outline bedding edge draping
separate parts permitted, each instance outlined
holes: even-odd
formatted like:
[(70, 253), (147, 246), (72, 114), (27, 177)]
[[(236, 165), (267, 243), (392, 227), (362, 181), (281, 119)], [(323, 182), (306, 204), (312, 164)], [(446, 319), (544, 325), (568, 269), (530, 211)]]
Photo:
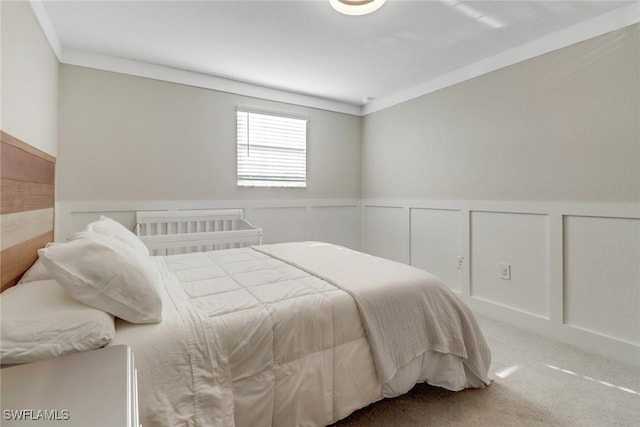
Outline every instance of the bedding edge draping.
[(385, 383), (391, 380), (399, 369), (428, 351), (450, 354), (460, 357), (467, 368), (486, 384), (490, 383), (488, 374), (491, 358), (490, 350), (470, 309), (433, 275), (417, 268), (382, 258), (376, 257), (331, 244), (315, 242), (297, 242), (255, 246), (254, 249), (308, 272), (348, 292), (357, 303), (369, 340), (380, 383)]

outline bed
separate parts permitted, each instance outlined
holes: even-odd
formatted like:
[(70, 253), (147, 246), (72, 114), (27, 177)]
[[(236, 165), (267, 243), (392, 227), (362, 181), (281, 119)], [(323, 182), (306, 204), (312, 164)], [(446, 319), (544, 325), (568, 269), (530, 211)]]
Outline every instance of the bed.
[[(328, 425), (375, 401), (407, 392), (415, 384), (422, 381), (451, 390), (486, 387), (491, 354), (471, 311), (435, 276), (416, 268), (322, 242), (297, 242), (164, 256), (149, 256), (148, 248), (129, 230), (104, 216), (64, 243), (50, 244), (38, 250), (39, 258), (16, 285), (3, 292), (1, 363), (19, 363), (110, 345), (126, 344), (132, 348), (138, 373), (140, 415), (143, 426), (317, 426)], [(30, 322), (25, 316), (33, 316), (46, 322)], [(54, 328), (45, 334), (37, 328)]]
[[(138, 364), (141, 397), (146, 395), (142, 410), (144, 425), (226, 425), (255, 426), (327, 425), (374, 401), (406, 392), (416, 383), (427, 380), (432, 384), (455, 390), (488, 385), (489, 352), (471, 315), (433, 276), (424, 276), (429, 282), (438, 314), (430, 314), (433, 320), (442, 315), (438, 328), (447, 332), (433, 338), (429, 346), (423, 347), (424, 340), (414, 341), (410, 350), (420, 354), (407, 361), (385, 353), (385, 340), (384, 331), (377, 330), (376, 319), (370, 319), (370, 330), (363, 324), (356, 301), (349, 292), (331, 283), (350, 275), (328, 269), (324, 279), (311, 271), (320, 266), (304, 264), (304, 260), (289, 257), (290, 253), (320, 258), (335, 266), (337, 259), (344, 259), (343, 267), (350, 263), (378, 265), (385, 260), (368, 257), (341, 247), (315, 242), (303, 242), (154, 258), (154, 262), (163, 273), (163, 321), (147, 328), (119, 321), (113, 344), (131, 344)], [(373, 356), (367, 333), (376, 333), (378, 341), (379, 365)], [(400, 265), (390, 264), (401, 275), (415, 276)], [(407, 303), (409, 310), (413, 296), (408, 293), (405, 301), (397, 300), (391, 305)], [(383, 322), (397, 323), (392, 315), (384, 314)], [(451, 340), (449, 334), (459, 334), (460, 340)], [(165, 392), (149, 396), (147, 392), (161, 390)], [(374, 267), (371, 277), (381, 274)], [(386, 295), (364, 295), (375, 299)], [(413, 338), (409, 334), (396, 342)], [(395, 362), (385, 363), (387, 356)], [(401, 364), (396, 372), (394, 363)], [(400, 334), (408, 331), (394, 329)]]

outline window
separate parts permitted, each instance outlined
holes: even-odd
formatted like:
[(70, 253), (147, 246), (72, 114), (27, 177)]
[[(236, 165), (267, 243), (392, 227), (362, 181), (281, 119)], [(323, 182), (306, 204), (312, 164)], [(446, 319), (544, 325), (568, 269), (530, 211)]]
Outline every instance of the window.
[(306, 187), (306, 119), (266, 112), (259, 112), (238, 108), (237, 113), (237, 186), (288, 187)]

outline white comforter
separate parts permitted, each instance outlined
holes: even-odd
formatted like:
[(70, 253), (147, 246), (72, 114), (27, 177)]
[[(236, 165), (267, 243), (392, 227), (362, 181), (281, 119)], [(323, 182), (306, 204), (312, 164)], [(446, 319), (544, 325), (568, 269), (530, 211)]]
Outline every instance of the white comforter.
[(453, 293), (432, 274), (413, 267), (330, 244), (311, 242), (302, 242), (283, 245), (265, 245), (256, 249), (296, 266), (341, 288), (353, 296), (360, 310), (375, 362), (380, 382), (386, 383), (392, 380), (398, 370), (417, 357), (429, 351), (455, 355), (461, 358), (469, 370), (478, 377), (485, 379), (490, 362), (490, 351), (471, 312)]
[[(426, 381), (455, 390), (468, 386), (478, 387), (488, 383), (488, 350), (475, 322), (460, 321), (460, 311), (451, 313), (457, 320), (446, 320), (447, 326), (442, 328), (435, 316), (425, 315), (425, 310), (409, 315), (426, 319), (441, 331), (451, 329), (456, 337), (462, 337), (466, 354), (431, 346), (403, 366), (383, 385), (379, 379), (388, 375), (375, 368), (384, 369), (379, 349), (385, 346), (376, 340), (374, 347), (375, 363), (354, 297), (337, 286), (293, 265), (301, 260), (284, 261), (259, 251), (300, 249), (294, 243), (232, 250), (159, 257), (155, 261), (162, 275), (163, 322), (153, 325), (134, 325), (120, 321), (112, 344), (129, 344), (134, 351), (138, 373), (141, 421), (144, 426), (321, 426), (345, 417), (355, 410), (383, 397), (406, 391), (416, 381)], [(402, 268), (396, 262), (384, 268)], [(329, 271), (321, 275), (334, 280)], [(368, 324), (366, 333), (371, 333), (373, 326)], [(471, 336), (475, 343), (466, 343)], [(471, 315), (463, 310), (464, 318)]]

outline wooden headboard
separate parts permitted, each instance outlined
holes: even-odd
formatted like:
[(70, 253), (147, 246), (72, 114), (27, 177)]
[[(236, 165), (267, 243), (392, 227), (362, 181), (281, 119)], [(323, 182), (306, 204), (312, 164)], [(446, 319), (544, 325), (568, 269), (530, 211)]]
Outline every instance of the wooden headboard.
[(0, 261), (1, 291), (17, 283), (20, 277), (37, 260), (37, 250), (54, 239), (55, 168), (56, 158), (4, 132), (0, 131), (1, 142), (0, 147)]

